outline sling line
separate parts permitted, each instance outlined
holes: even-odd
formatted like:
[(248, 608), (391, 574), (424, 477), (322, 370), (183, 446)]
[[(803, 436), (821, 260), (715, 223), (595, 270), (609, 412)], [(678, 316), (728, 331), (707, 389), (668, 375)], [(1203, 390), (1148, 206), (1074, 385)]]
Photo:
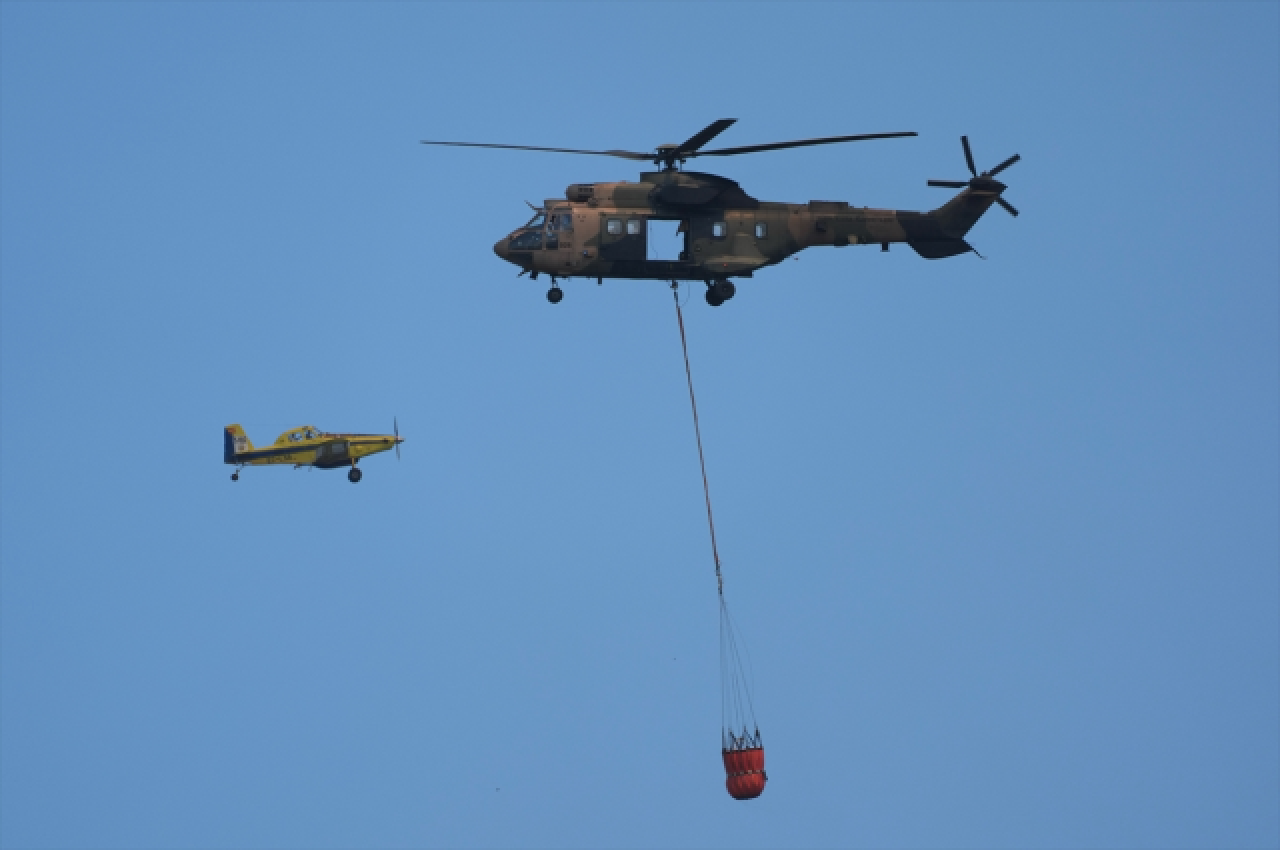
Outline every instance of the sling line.
[(720, 561), (718, 554), (707, 475), (701, 437), (687, 346), (687, 342), (677, 286), (673, 282), (673, 291), (681, 340), (697, 444), (703, 485), (718, 592), (723, 605), (723, 584)]

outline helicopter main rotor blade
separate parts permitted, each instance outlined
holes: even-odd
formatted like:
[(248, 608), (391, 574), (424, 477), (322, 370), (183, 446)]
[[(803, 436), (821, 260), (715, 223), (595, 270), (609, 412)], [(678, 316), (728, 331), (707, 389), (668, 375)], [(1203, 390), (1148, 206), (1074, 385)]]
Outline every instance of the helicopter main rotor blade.
[(1009, 213), (1016, 218), (1020, 213), (1015, 208), (1001, 197), (997, 196), (995, 201), (999, 204)]
[(819, 138), (776, 143), (692, 152), (687, 156), (723, 156), (807, 146), (856, 141), (918, 136), (917, 132), (896, 132), (898, 133), (868, 134)]
[(993, 177), (1008, 167), (1020, 160), (1020, 155), (1015, 154), (991, 170), (987, 175)]
[(647, 161), (653, 158), (653, 154), (616, 150), (603, 151), (555, 148), (499, 144), (473, 143), (423, 140), (421, 143), (430, 145), (459, 146), (549, 152), (557, 152), (593, 155), (604, 155), (633, 160)]
[(927, 180), (927, 185), (933, 187), (937, 187), (958, 189), (962, 189), (969, 186), (969, 181), (957, 181), (935, 180)]
[(961, 135), (962, 145), (968, 167), (974, 177), (976, 177), (977, 173), (967, 136)]
[(712, 123), (677, 147), (675, 151), (675, 155), (690, 155), (699, 149), (736, 122), (737, 119), (721, 119)]
[(398, 428), (398, 417), (393, 417), (393, 428), (396, 439), (396, 446), (397, 460), (400, 460), (400, 442)]

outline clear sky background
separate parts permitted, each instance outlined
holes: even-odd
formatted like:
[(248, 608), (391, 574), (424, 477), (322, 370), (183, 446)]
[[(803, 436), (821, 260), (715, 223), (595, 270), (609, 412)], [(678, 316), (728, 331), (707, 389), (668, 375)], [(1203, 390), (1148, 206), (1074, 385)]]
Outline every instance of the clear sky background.
[[(1275, 847), (1280, 841), (1280, 175), (1280, 8), (1275, 4), (137, 4), (0, 3), (0, 533), (0, 843), (7, 847), (698, 846)], [(906, 248), (812, 249), (741, 284), (736, 300), (712, 310), (693, 289), (685, 312), (729, 598), (749, 647), (771, 782), (754, 803), (729, 799), (720, 762), (715, 589), (672, 297), (662, 283), (569, 281), (561, 305), (492, 254), (491, 245), (569, 183), (636, 179), (636, 164), (606, 158), (422, 147), (423, 138), (571, 147), (647, 149), (734, 117), (724, 146), (826, 135), (918, 130), (920, 137), (697, 162), (763, 199), (930, 210), (950, 197), (924, 181), (967, 176), (958, 136), (969, 134), (980, 169), (1021, 153), (1004, 178), (1019, 219), (993, 208), (969, 236), (983, 255), (927, 262)], [(355, 487), (339, 472), (248, 469), (234, 485), (221, 461), (223, 425), (240, 421), (258, 444), (295, 425), (386, 433), (396, 416), (406, 440), (402, 461), (379, 454)]]

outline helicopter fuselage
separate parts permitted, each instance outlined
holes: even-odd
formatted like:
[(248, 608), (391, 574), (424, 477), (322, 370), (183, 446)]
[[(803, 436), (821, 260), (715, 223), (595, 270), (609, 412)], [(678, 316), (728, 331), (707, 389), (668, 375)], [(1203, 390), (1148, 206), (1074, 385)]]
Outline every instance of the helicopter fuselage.
[[(721, 281), (736, 277), (751, 277), (756, 270), (772, 265), (813, 246), (887, 245), (905, 242), (924, 258), (937, 259), (972, 251), (963, 237), (1006, 187), (988, 177), (989, 185), (969, 186), (940, 209), (924, 213), (852, 206), (842, 201), (811, 201), (805, 204), (763, 202), (749, 196), (733, 181), (716, 175), (670, 170), (643, 173), (639, 182), (572, 184), (561, 199), (547, 199), (532, 220), (494, 245), (496, 255), (537, 276), (640, 279)], [(676, 232), (684, 238), (673, 258), (655, 259), (647, 238), (654, 222), (677, 223)]]

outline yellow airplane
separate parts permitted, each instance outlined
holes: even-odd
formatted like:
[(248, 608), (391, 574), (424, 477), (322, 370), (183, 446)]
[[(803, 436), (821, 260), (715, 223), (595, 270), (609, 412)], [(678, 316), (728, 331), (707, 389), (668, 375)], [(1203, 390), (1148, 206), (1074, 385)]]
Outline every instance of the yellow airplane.
[(357, 466), (359, 459), (394, 447), (399, 458), (399, 444), (405, 440), (398, 435), (398, 424), (393, 420), (394, 436), (354, 434), (325, 433), (311, 425), (294, 428), (281, 434), (270, 448), (255, 449), (240, 424), (229, 425), (224, 428), (224, 462), (237, 467), (230, 480), (238, 481), (240, 469), (248, 465), (292, 464), (295, 468), (310, 466), (326, 469), (349, 467), (348, 480), (354, 483), (361, 480), (362, 472)]

